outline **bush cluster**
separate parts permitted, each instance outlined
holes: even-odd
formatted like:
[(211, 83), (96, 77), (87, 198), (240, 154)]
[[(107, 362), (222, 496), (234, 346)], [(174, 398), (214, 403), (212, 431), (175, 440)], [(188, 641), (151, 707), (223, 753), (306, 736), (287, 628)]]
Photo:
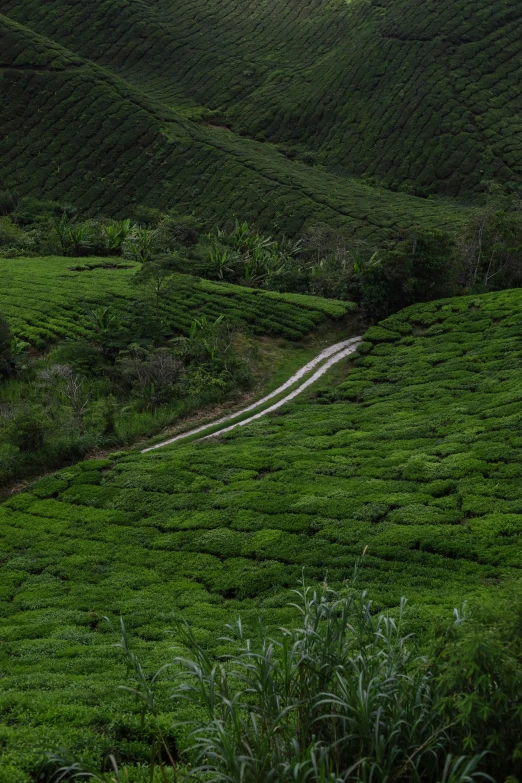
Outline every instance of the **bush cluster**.
[(155, 429), (174, 421), (183, 414), (247, 389), (251, 382), (250, 370), (235, 348), (236, 331), (224, 317), (194, 320), (189, 335), (171, 337), (167, 326), (160, 318), (155, 308), (144, 303), (144, 308), (123, 321), (118, 311), (102, 306), (86, 311), (84, 318), (84, 334), (58, 344), (43, 358), (31, 357), (26, 350), (13, 358), (12, 338), (3, 352), (6, 379), (0, 389), (0, 398), (4, 407), (0, 435), (0, 483), (5, 485), (21, 475), (56, 467), (73, 459), (79, 459), (91, 449), (128, 443), (140, 436), (153, 434)]

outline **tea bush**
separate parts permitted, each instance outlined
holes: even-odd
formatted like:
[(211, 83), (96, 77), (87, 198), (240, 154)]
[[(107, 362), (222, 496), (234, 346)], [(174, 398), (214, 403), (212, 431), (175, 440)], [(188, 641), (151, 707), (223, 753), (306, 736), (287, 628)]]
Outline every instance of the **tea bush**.
[[(100, 306), (108, 306), (120, 318), (127, 314), (133, 303), (144, 295), (129, 283), (139, 266), (135, 263), (114, 261), (108, 264), (106, 259), (48, 257), (34, 258), (0, 259), (0, 310), (8, 320), (14, 334), (41, 349), (50, 342), (65, 338), (94, 338), (95, 325), (86, 315)], [(171, 333), (188, 333), (194, 318), (203, 315), (210, 317), (226, 316), (235, 324), (262, 334), (271, 333), (293, 338), (304, 336), (326, 317), (337, 318), (355, 310), (353, 303), (289, 294), (284, 295), (198, 279), (179, 273), (166, 296), (161, 298), (159, 310)]]

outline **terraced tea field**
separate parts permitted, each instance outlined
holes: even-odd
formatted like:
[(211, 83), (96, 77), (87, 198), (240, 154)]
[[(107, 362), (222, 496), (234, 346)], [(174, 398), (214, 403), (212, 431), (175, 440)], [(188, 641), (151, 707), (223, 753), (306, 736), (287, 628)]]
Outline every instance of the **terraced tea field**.
[[(132, 303), (143, 294), (129, 283), (139, 265), (119, 260), (51, 257), (50, 258), (0, 259), (0, 310), (8, 319), (15, 334), (39, 348), (61, 338), (87, 336), (89, 328), (85, 310), (99, 306), (108, 306), (123, 317)], [(291, 294), (280, 294), (203, 280), (179, 274), (171, 293), (160, 301), (159, 311), (175, 332), (187, 333), (195, 317), (203, 315), (213, 318), (225, 315), (234, 323), (257, 333), (279, 335), (295, 339), (307, 334), (326, 318), (338, 318), (357, 309), (353, 303)]]
[[(394, 614), (404, 595), (411, 627), (435, 636), (461, 602), (494, 601), (519, 591), (522, 562), (522, 289), (417, 304), (368, 329), (361, 344), (346, 325), (357, 307), (350, 302), (259, 290), (177, 274), (173, 290), (156, 303), (166, 338), (188, 333), (194, 318), (225, 316), (243, 332), (307, 341), (306, 345), (265, 340), (260, 369), (275, 356), (265, 398), (223, 420), (217, 433), (195, 421), (192, 441), (161, 435), (129, 451), (106, 452), (149, 436), (186, 415), (201, 416), (203, 392), (218, 375), (196, 385), (199, 358), (180, 364), (156, 418), (155, 380), (141, 390), (126, 350), (106, 362), (81, 399), (65, 396), (66, 369), (40, 374), (39, 364), (55, 361), (47, 349), (68, 338), (92, 338), (88, 309), (108, 307), (139, 330), (144, 292), (131, 283), (138, 265), (118, 258), (0, 258), (0, 315), (39, 358), (17, 373), (7, 339), (3, 362), (6, 486), (19, 478), (26, 463), (40, 476), (45, 464), (68, 465), (84, 453), (100, 456), (60, 470), (13, 494), (0, 507), (0, 783), (36, 783), (42, 752), (61, 749), (98, 764), (113, 751), (118, 761), (138, 765), (149, 759), (151, 734), (130, 694), (117, 689), (127, 676), (113, 625), (121, 615), (150, 671), (170, 659), (178, 637), (170, 612), (182, 613), (209, 654), (230, 652), (219, 632), (240, 613), (248, 632), (256, 635), (259, 621), (271, 630), (294, 622), (288, 603), (299, 580), (341, 586), (351, 579), (355, 562), (365, 553), (357, 584)], [(52, 247), (30, 243), (42, 226), (16, 213), (18, 195), (69, 203), (83, 216), (132, 217), (138, 205), (190, 215), (203, 232), (239, 219), (273, 237), (318, 234), (317, 263), (352, 264), (352, 257), (332, 249), (337, 241), (380, 253), (352, 268), (358, 299), (367, 283), (376, 299), (398, 279), (406, 292), (433, 266), (455, 277), (455, 293), (468, 284), (464, 267), (481, 248), (481, 227), (469, 223), (488, 188), (495, 194), (487, 227), (493, 283), (495, 263), (518, 266), (518, 216), (501, 210), (519, 192), (522, 169), (522, 7), (519, 0), (298, 0), (240, 3), (236, 0), (52, 0), (3, 0), (0, 16), (0, 212), (29, 247)], [(173, 718), (193, 717), (193, 708), (165, 701), (158, 719), (175, 749), (187, 745), (185, 729), (167, 729)], [(416, 231), (461, 233), (457, 251), (447, 235), (435, 234), (432, 254), (406, 244)], [(324, 346), (325, 334), (340, 344), (302, 369), (302, 385), (275, 386)], [(384, 248), (387, 264), (381, 280), (371, 265)], [(147, 362), (165, 354), (148, 335)], [(28, 461), (33, 453), (54, 455), (55, 462)], [(255, 341), (240, 337), (246, 355)], [(428, 284), (416, 298), (435, 296)]]
[(95, 756), (116, 745), (122, 758), (146, 758), (133, 701), (114, 687), (124, 679), (125, 668), (112, 644), (116, 637), (101, 617), (122, 615), (151, 667), (169, 657), (174, 631), (167, 618), (172, 608), (181, 612), (194, 624), (198, 638), (215, 651), (218, 631), (240, 612), (249, 628), (260, 618), (273, 627), (292, 620), (285, 605), (304, 568), (307, 579), (340, 583), (351, 576), (354, 560), (369, 546), (359, 580), (381, 606), (396, 606), (402, 594), (411, 598), (411, 620), (435, 625), (464, 600), (506, 591), (520, 577), (522, 520), (521, 464), (522, 292), (517, 290), (412, 306), (368, 331), (347, 379), (336, 388), (318, 385), (309, 399), (301, 396), (278, 412), (213, 440), (85, 462), (43, 480), (0, 506), (2, 574), (2, 710), (6, 720), (2, 735), (9, 748), (3, 764), (17, 770), (18, 782), (33, 769), (41, 747), (61, 747)]
[(68, 200), (82, 210), (126, 218), (137, 203), (163, 209), (177, 207), (183, 215), (195, 211), (212, 223), (225, 223), (236, 216), (268, 231), (295, 235), (305, 226), (320, 222), (380, 244), (414, 227), (457, 229), (470, 211), (452, 203), (425, 200), (364, 185), (323, 169), (289, 159), (274, 147), (187, 119), (184, 114), (61, 46), (0, 14), (0, 37), (3, 51), (0, 67), (0, 94), (10, 97), (0, 104), (0, 122), (4, 131), (0, 140), (0, 172), (2, 187), (12, 188), (24, 195)]
[(376, 177), (397, 188), (423, 194), (438, 193), (468, 197), (483, 189), (482, 180), (518, 183), (522, 137), (520, 90), (522, 11), (517, 0), (492, 3), (487, 0), (395, 0), (385, 3), (336, 0), (304, 0), (292, 3), (270, 0), (243, 5), (234, 0), (152, 0), (148, 2), (109, 0), (83, 6), (62, 0), (50, 4), (33, 0), (5, 0), (3, 13), (81, 56), (107, 68), (152, 97), (197, 119), (212, 109), (237, 132), (284, 145), (290, 155), (311, 151), (336, 174)]

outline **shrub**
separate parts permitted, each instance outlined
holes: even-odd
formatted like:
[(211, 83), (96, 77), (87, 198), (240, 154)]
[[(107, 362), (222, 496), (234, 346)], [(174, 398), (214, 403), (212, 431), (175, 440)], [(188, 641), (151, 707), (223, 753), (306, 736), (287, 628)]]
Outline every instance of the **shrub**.
[(522, 770), (522, 672), (520, 664), (522, 652), (522, 637), (521, 630), (522, 608), (519, 586), (511, 584), (509, 599), (483, 605), (473, 613), (459, 629), (450, 628), (436, 648), (432, 663), (436, 674), (441, 715), (453, 723), (453, 731), (462, 745), (472, 752), (487, 747), (490, 752), (487, 767), (500, 781), (515, 775), (519, 780)]
[(0, 190), (0, 216), (7, 216), (13, 213), (16, 209), (20, 201), (19, 195), (15, 192), (11, 190)]
[(168, 401), (173, 395), (176, 387), (179, 383), (182, 367), (181, 362), (166, 348), (161, 348), (151, 351), (145, 349), (136, 344), (131, 344), (128, 350), (121, 353), (117, 363), (118, 368), (122, 376), (131, 387), (134, 394), (153, 410), (159, 403)]
[(24, 247), (28, 242), (28, 238), (25, 232), (19, 227), (14, 224), (8, 216), (0, 216), (0, 247), (2, 247), (2, 252), (5, 253), (5, 248), (18, 247)]
[(13, 369), (13, 364), (12, 347), (13, 339), (8, 321), (0, 314), (0, 377), (9, 375)]
[(17, 447), (23, 452), (29, 452), (38, 450), (43, 446), (47, 429), (42, 409), (38, 406), (32, 406), (20, 409), (10, 423), (9, 428), (9, 438), (11, 443)]

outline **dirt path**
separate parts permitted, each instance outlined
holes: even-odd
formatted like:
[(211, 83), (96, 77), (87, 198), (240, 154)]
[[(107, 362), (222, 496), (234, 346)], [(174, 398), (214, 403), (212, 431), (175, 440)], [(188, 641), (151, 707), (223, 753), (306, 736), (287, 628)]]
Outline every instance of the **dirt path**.
[(253, 403), (247, 407), (219, 419), (196, 428), (179, 434), (167, 440), (142, 450), (142, 454), (171, 444), (179, 440), (192, 436), (255, 410), (273, 398), (278, 396), (308, 374), (315, 366), (320, 365), (316, 372), (294, 390), (273, 405), (260, 411), (248, 418), (200, 438), (200, 440), (218, 436), (239, 426), (243, 426), (277, 409), (297, 396), (317, 380), (334, 364), (351, 354), (355, 352), (362, 338), (356, 337), (338, 343), (325, 349), (313, 359), (297, 371), (282, 385), (269, 394)]

